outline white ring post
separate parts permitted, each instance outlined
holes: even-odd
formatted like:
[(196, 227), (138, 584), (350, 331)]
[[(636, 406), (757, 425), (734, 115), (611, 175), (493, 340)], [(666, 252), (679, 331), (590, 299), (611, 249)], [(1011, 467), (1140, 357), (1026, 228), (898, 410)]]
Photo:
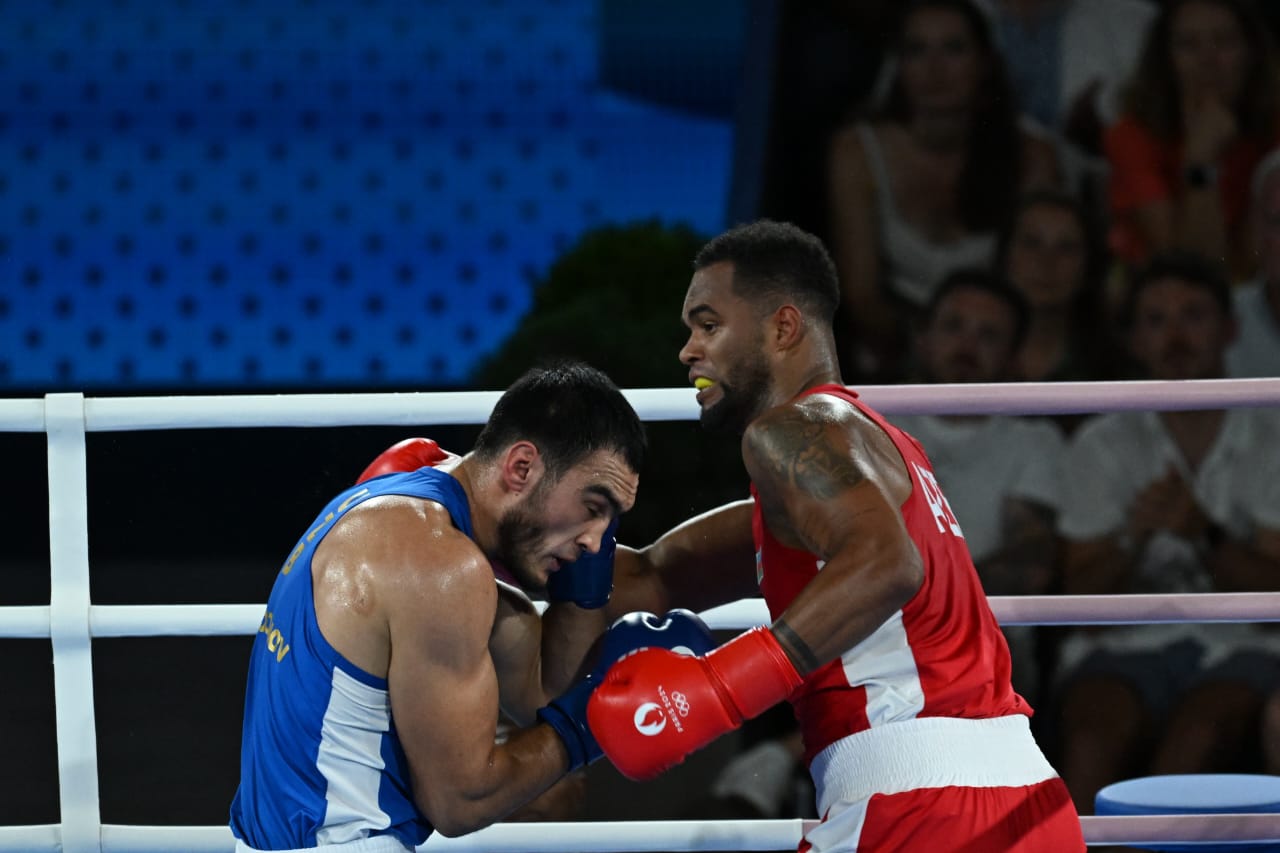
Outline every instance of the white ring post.
[(45, 397), (50, 505), (49, 514), (50, 559), (51, 564), (50, 633), (53, 655), (61, 821), (61, 849), (66, 853), (100, 853), (100, 813), (89, 611), (90, 599), (87, 524), (87, 486), (84, 396), (80, 394), (50, 394)]

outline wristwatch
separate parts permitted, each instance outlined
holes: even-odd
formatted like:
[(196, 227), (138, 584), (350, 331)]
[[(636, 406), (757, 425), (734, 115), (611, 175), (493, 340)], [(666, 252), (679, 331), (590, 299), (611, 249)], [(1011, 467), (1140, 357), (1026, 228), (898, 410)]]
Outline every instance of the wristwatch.
[(1186, 164), (1183, 172), (1184, 180), (1187, 187), (1197, 189), (1205, 189), (1216, 185), (1218, 175), (1216, 166), (1197, 163)]

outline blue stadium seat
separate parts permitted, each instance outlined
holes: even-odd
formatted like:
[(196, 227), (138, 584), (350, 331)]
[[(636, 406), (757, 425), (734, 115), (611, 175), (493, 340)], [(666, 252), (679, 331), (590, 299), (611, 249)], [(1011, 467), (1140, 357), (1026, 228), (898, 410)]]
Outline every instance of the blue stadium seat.
[[(1280, 777), (1254, 774), (1186, 774), (1143, 777), (1115, 783), (1100, 790), (1095, 797), (1095, 814), (1100, 815), (1143, 815), (1280, 813)], [(1194, 851), (1198, 853), (1236, 853), (1242, 851), (1280, 853), (1280, 844), (1262, 843), (1224, 843), (1205, 842), (1143, 845), (1138, 848), (1159, 851)]]

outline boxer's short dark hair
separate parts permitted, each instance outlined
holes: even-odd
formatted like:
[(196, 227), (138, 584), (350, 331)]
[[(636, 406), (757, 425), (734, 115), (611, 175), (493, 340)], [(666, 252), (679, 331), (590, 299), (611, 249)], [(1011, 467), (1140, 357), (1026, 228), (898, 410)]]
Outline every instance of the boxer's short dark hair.
[(694, 268), (699, 270), (716, 263), (729, 262), (734, 265), (733, 288), (738, 295), (757, 302), (771, 298), (797, 302), (803, 308), (828, 321), (833, 319), (840, 297), (838, 277), (833, 260), (820, 239), (795, 225), (765, 219), (734, 227), (709, 241), (695, 257)]
[(566, 361), (529, 369), (503, 393), (477, 439), (473, 449), (480, 458), (492, 458), (514, 442), (528, 440), (537, 447), (549, 472), (557, 479), (575, 465), (598, 450), (616, 450), (633, 471), (638, 473), (643, 467), (647, 444), (643, 423), (622, 392), (603, 372), (582, 362)]

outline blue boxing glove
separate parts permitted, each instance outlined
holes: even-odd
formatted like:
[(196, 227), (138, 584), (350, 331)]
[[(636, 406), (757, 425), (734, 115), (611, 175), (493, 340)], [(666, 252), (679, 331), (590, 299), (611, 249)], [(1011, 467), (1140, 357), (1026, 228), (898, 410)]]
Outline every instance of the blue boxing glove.
[(609, 525), (602, 537), (600, 546), (596, 553), (584, 553), (574, 562), (562, 567), (550, 575), (547, 584), (548, 600), (572, 602), (585, 609), (598, 609), (607, 603), (612, 592), (614, 555), (616, 548), (616, 535), (619, 519), (615, 518)]
[(703, 655), (715, 648), (716, 644), (707, 625), (697, 614), (685, 609), (674, 609), (661, 616), (646, 612), (631, 612), (617, 619), (604, 635), (597, 664), (590, 676), (597, 684), (614, 663), (631, 653), (647, 647), (661, 647), (680, 654)]
[(659, 647), (686, 655), (704, 655), (716, 647), (709, 629), (700, 617), (688, 610), (675, 609), (660, 617), (652, 613), (640, 612), (629, 613), (616, 620), (603, 636), (597, 665), (585, 678), (537, 712), (538, 718), (552, 727), (564, 742), (569, 756), (571, 771), (597, 760), (603, 753), (587, 723), (587, 703), (592, 693), (610, 666), (622, 658), (642, 648)]

